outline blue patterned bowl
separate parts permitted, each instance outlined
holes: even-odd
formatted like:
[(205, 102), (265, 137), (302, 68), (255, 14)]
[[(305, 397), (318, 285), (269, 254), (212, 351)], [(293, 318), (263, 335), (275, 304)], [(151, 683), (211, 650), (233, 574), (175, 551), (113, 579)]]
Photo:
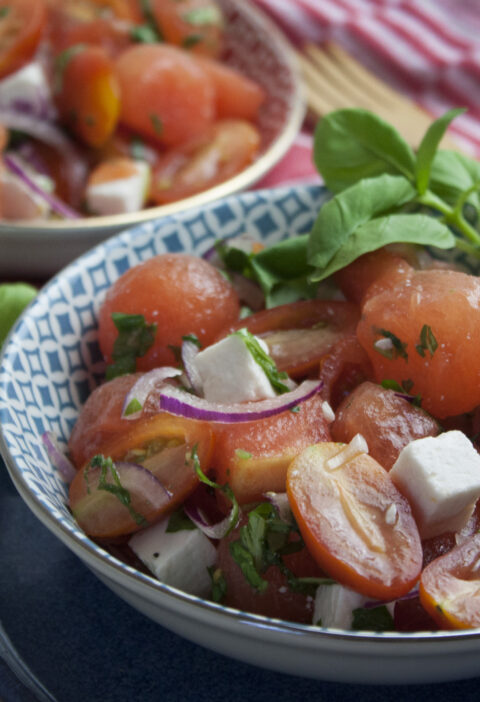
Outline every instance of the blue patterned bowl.
[(288, 623), (233, 610), (180, 592), (122, 563), (93, 542), (78, 528), (66, 505), (67, 488), (52, 467), (42, 444), (41, 435), (50, 429), (64, 447), (82, 402), (102, 377), (104, 367), (96, 338), (96, 315), (107, 288), (128, 268), (154, 255), (166, 251), (206, 252), (216, 238), (233, 236), (248, 231), (267, 244), (309, 230), (327, 194), (318, 186), (300, 186), (292, 188), (252, 192), (235, 196), (186, 213), (149, 222), (109, 239), (75, 261), (48, 283), (18, 321), (4, 347), (0, 370), (0, 449), (17, 490), (36, 516), (115, 593), (158, 623), (198, 643), (235, 658), (283, 672), (345, 682), (384, 683), (429, 682), (477, 676), (480, 651), (480, 631), (403, 634), (351, 632)]

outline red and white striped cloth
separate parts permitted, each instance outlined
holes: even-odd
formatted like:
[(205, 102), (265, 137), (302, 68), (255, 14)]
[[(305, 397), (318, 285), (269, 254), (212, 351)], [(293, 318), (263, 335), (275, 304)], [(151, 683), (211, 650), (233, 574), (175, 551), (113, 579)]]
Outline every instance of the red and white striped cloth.
[[(480, 0), (255, 0), (259, 7), (268, 13), (282, 28), (295, 45), (299, 45), (308, 40), (319, 43), (332, 38), (374, 73), (437, 117), (452, 107), (467, 107), (467, 112), (457, 118), (450, 129), (451, 135), (465, 152), (480, 160)], [(282, 162), (259, 184), (263, 187), (313, 179), (316, 175), (311, 159), (312, 136), (308, 129), (304, 129)]]

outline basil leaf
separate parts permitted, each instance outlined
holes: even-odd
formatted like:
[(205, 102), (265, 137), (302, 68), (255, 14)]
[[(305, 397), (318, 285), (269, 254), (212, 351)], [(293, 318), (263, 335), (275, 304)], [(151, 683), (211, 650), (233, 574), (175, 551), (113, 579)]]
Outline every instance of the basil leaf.
[(438, 150), (433, 160), (430, 178), (430, 190), (443, 199), (453, 207), (464, 192), (473, 190), (466, 201), (472, 204), (478, 212), (480, 208), (480, 199), (479, 190), (474, 191), (475, 186), (480, 189), (480, 163), (460, 153), (444, 150)]
[(173, 533), (184, 530), (195, 530), (197, 527), (185, 513), (182, 507), (180, 509), (173, 512), (170, 516), (166, 529), (166, 533)]
[[(103, 490), (112, 494), (126, 507), (134, 521), (141, 526), (146, 526), (148, 522), (145, 517), (136, 511), (131, 503), (131, 494), (122, 484), (114, 463), (111, 457), (106, 457), (101, 454), (96, 454), (90, 461), (88, 468), (100, 468), (100, 475), (97, 490)], [(90, 492), (88, 481), (88, 470), (85, 470), (84, 476), (87, 484), (87, 492)], [(108, 479), (110, 475), (111, 480)]]
[[(311, 265), (321, 269), (325, 268), (359, 228), (377, 215), (387, 212), (394, 208), (400, 207), (415, 197), (416, 191), (405, 177), (385, 174), (374, 178), (364, 179), (337, 195), (323, 206), (313, 226), (308, 244), (308, 261)], [(382, 246), (381, 242), (374, 249)], [(319, 280), (316, 276), (312, 280)]]
[(370, 608), (358, 608), (352, 611), (352, 629), (355, 630), (378, 631), (391, 631), (395, 630), (394, 621), (392, 616), (385, 605), (379, 605), (378, 607)]
[(68, 47), (68, 48), (62, 51), (55, 57), (53, 71), (53, 91), (56, 95), (61, 92), (63, 88), (63, 82), (65, 70), (72, 59), (77, 55), (86, 49), (86, 44), (80, 43)]
[(334, 111), (325, 116), (318, 124), (314, 136), (314, 162), (327, 187), (336, 193), (341, 191), (364, 178), (369, 178), (382, 174), (402, 175), (412, 182), (415, 182), (415, 157), (412, 149), (395, 128), (370, 111), (355, 108)]
[(347, 240), (325, 267), (319, 267), (312, 276), (312, 280), (320, 281), (346, 266), (364, 254), (392, 243), (402, 242), (423, 245), (430, 245), (444, 249), (449, 249), (455, 246), (455, 237), (447, 226), (437, 219), (423, 214), (397, 214), (376, 218), (357, 227)]
[(430, 125), (421, 142), (417, 152), (415, 172), (417, 188), (420, 194), (426, 193), (429, 183), (432, 164), (439, 145), (448, 127), (454, 118), (463, 113), (466, 109), (460, 108), (450, 110)]
[(106, 372), (106, 378), (109, 380), (120, 375), (136, 372), (136, 358), (144, 356), (153, 344), (157, 328), (156, 324), (147, 324), (143, 315), (135, 314), (113, 313), (112, 319), (119, 333), (114, 344), (112, 356), (114, 363), (107, 367)]
[(233, 333), (233, 335), (240, 337), (245, 344), (248, 350), (257, 364), (261, 367), (268, 379), (272, 387), (279, 395), (289, 391), (288, 386), (281, 381), (288, 379), (287, 373), (283, 372), (279, 372), (273, 359), (263, 349), (256, 338), (246, 328), (242, 328)]
[(229, 549), (232, 557), (240, 568), (244, 576), (250, 585), (258, 591), (263, 592), (267, 589), (268, 585), (267, 581), (261, 577), (255, 565), (253, 556), (242, 544), (240, 541), (230, 542)]

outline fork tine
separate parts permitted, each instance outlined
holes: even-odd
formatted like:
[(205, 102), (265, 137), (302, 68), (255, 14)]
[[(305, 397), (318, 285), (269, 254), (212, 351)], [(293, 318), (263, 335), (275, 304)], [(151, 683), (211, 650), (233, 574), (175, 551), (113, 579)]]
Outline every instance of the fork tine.
[[(314, 45), (308, 44), (304, 50), (309, 60), (303, 62), (308, 64), (308, 69), (304, 66), (304, 70), (310, 71), (309, 80), (314, 80), (312, 76), (317, 76), (317, 84), (320, 88), (320, 83), (332, 86), (337, 97), (337, 107), (362, 107), (366, 109), (375, 110), (383, 102), (375, 96), (372, 97), (370, 93), (363, 85), (358, 83), (356, 75), (348, 70), (337, 60), (335, 55), (322, 50)], [(323, 77), (320, 82), (319, 76)]]
[[(310, 114), (317, 119), (336, 109), (355, 107), (360, 107), (372, 111), (397, 128), (404, 138), (412, 147), (417, 148), (426, 130), (432, 122), (433, 117), (411, 100), (391, 88), (372, 73), (336, 44), (330, 42), (321, 47), (308, 43), (297, 56), (303, 75), (307, 96), (307, 102)], [(442, 140), (441, 147), (461, 151), (460, 147), (447, 134)]]

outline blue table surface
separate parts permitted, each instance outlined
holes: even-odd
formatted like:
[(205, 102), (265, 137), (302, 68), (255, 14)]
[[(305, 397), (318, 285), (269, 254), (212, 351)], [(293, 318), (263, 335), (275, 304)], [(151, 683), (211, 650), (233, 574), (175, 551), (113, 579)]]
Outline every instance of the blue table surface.
[[(410, 700), (421, 696), (424, 702), (444, 702), (459, 698), (463, 702), (478, 701), (480, 678), (450, 683), (404, 686), (346, 685), (307, 679), (276, 673), (229, 659), (185, 640), (147, 619), (121, 600), (107, 588), (37, 520), (18, 495), (0, 458), (0, 617), (11, 641), (32, 671), (57, 702), (176, 702), (229, 700), (274, 700), (280, 702), (303, 699), (327, 701), (362, 702)], [(39, 698), (17, 680), (0, 658), (0, 702), (34, 702)]]

